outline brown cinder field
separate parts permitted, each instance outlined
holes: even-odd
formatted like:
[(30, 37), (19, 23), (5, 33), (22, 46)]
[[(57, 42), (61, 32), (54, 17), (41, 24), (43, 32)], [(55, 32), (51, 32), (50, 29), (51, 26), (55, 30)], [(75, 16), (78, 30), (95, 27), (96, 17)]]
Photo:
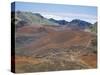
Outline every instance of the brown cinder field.
[(37, 25), (33, 25), (31, 26), (25, 26), (17, 29), (16, 34), (16, 41), (15, 58), (15, 71), (19, 73), (28, 72), (34, 72), (51, 71), (68, 70), (86, 69), (96, 68), (97, 66), (97, 54), (96, 47), (93, 46), (92, 42), (95, 38), (97, 36), (92, 33), (78, 30), (74, 30), (66, 28), (62, 30), (61, 27), (54, 26), (50, 26), (44, 25), (45, 26)]

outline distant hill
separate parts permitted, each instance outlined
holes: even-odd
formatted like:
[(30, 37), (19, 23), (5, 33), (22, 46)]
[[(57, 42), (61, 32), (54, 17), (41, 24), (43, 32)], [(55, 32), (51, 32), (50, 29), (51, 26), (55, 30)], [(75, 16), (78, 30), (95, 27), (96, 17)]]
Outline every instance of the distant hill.
[(69, 22), (65, 20), (56, 20), (52, 18), (48, 19), (53, 22), (58, 23), (60, 25), (65, 25), (72, 28), (76, 28), (85, 29), (91, 27), (92, 24), (88, 22), (82, 20), (76, 19), (73, 20)]
[(26, 12), (16, 11), (15, 14), (15, 18), (13, 16), (12, 20), (15, 19), (15, 21), (16, 27), (19, 27), (27, 25), (52, 25), (63, 26), (63, 25), (67, 27), (69, 27), (75, 29), (85, 29), (92, 28), (93, 31), (95, 28), (93, 28), (92, 27), (92, 24), (88, 22), (78, 19), (75, 19), (69, 22), (65, 20), (56, 20), (52, 18), (48, 19), (43, 16), (42, 15), (38, 13)]
[[(38, 13), (26, 12), (16, 11), (15, 14), (15, 23), (17, 27), (20, 27), (26, 25), (34, 25), (32, 24), (37, 25), (57, 25), (59, 24), (51, 21), (49, 21), (49, 20)], [(13, 18), (12, 17), (12, 19), (13, 19)]]
[(69, 22), (65, 20), (56, 20), (52, 18), (48, 19), (53, 22), (58, 23), (60, 25), (67, 25)]
[(90, 27), (91, 31), (92, 32), (96, 32), (97, 34), (97, 22), (96, 22)]
[(92, 24), (88, 22), (82, 20), (76, 19), (72, 20), (71, 22), (69, 22), (68, 26), (76, 28), (86, 29), (90, 27)]

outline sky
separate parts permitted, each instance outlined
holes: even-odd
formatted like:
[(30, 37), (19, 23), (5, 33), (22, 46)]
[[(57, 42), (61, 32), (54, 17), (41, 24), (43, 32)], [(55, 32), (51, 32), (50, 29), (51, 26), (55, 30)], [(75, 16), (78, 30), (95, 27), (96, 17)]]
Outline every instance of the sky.
[(80, 19), (88, 22), (95, 23), (97, 20), (97, 7), (91, 6), (86, 6), (72, 5), (57, 4), (52, 4), (38, 3), (23, 2), (16, 2), (15, 5), (15, 10), (18, 11), (16, 10), (22, 11), (26, 11), (35, 13), (39, 13), (43, 16), (47, 18), (53, 18), (57, 20), (63, 20), (61, 19), (68, 21), (70, 21), (74, 19)]

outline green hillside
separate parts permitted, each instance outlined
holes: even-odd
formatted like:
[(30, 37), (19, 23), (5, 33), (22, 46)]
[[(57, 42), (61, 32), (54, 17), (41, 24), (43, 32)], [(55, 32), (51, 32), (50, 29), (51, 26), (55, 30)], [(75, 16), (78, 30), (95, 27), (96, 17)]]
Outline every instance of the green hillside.
[(93, 25), (91, 28), (91, 31), (94, 32), (98, 33), (97, 32), (97, 22), (94, 24)]

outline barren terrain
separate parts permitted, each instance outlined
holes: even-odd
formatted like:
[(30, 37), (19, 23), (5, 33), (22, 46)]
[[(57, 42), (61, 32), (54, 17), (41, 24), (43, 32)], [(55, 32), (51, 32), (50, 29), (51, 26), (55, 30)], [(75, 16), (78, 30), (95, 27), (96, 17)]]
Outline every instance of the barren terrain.
[(25, 72), (38, 72), (43, 71), (68, 70), (86, 69), (95, 68), (97, 67), (96, 62), (97, 64), (97, 53), (96, 48), (93, 44), (92, 46), (92, 40), (94, 40), (96, 36), (96, 35), (90, 32), (87, 32), (79, 30), (72, 30), (68, 28), (63, 28), (60, 26), (53, 26), (43, 25), (45, 26), (37, 25), (31, 25), (29, 26), (25, 26), (21, 27), (16, 30), (16, 36), (15, 34), (16, 40), (15, 58), (15, 68), (16, 72), (20, 73)]

